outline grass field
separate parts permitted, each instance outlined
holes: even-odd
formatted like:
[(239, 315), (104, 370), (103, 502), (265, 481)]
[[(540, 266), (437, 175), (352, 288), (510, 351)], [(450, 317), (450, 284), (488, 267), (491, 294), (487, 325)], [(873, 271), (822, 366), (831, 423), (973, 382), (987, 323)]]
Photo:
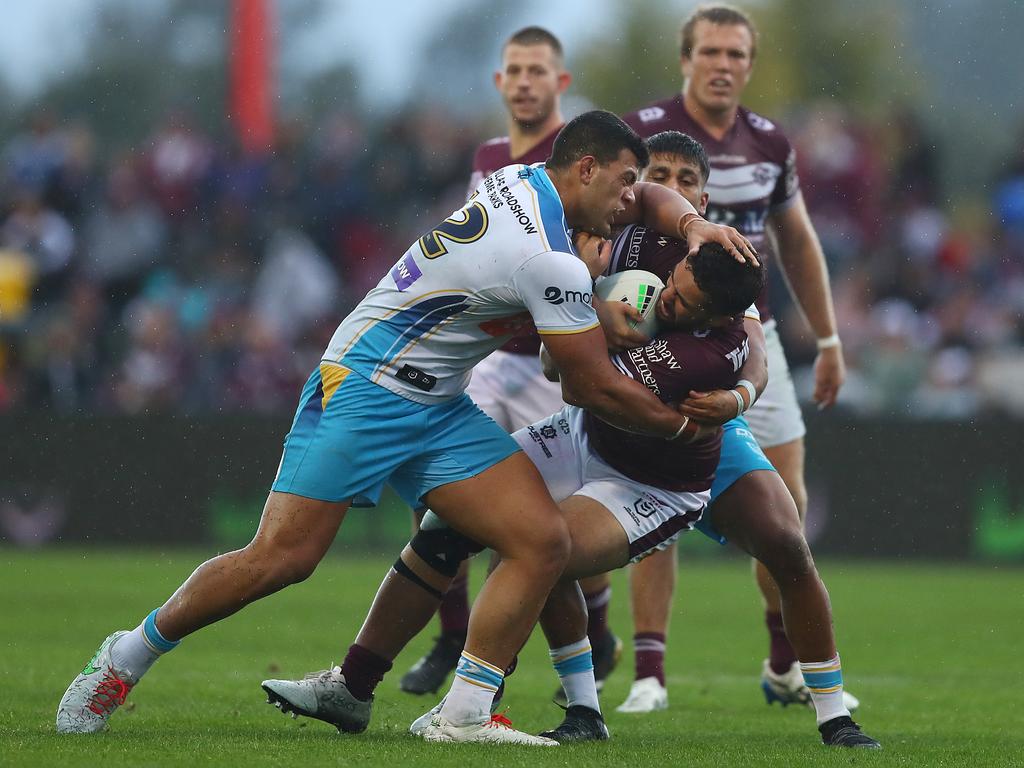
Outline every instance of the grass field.
[[(629, 651), (605, 688), (604, 707), (613, 738), (609, 743), (548, 749), (430, 746), (405, 734), (409, 722), (435, 702), (398, 692), (397, 678), (431, 641), (426, 633), (397, 661), (395, 672), (379, 687), (374, 720), (365, 735), (344, 737), (318, 721), (288, 719), (266, 704), (258, 683), (266, 676), (297, 676), (342, 659), (389, 560), (329, 558), (309, 580), (191, 638), (158, 664), (111, 721), (109, 732), (91, 737), (58, 737), (54, 730), (54, 710), (65, 688), (109, 630), (133, 626), (185, 578), (202, 557), (195, 554), (85, 550), (28, 553), (1, 549), (0, 642), (5, 657), (0, 685), (0, 765), (391, 766), (463, 766), (479, 758), (484, 765), (577, 766), (796, 766), (801, 765), (1024, 766), (1024, 660), (1024, 570), (948, 564), (933, 566), (828, 562), (819, 564), (831, 592), (848, 688), (863, 700), (857, 720), (885, 746), (881, 753), (828, 750), (819, 745), (811, 711), (765, 706), (756, 682), (766, 643), (757, 599), (744, 561), (684, 564), (669, 646), (670, 710), (645, 717), (615, 714), (629, 687), (632, 660)], [(505, 699), (509, 714), (518, 727), (536, 732), (559, 722), (561, 712), (549, 701), (556, 682), (538, 633), (524, 652)], [(611, 626), (629, 637), (625, 581), (618, 575)]]

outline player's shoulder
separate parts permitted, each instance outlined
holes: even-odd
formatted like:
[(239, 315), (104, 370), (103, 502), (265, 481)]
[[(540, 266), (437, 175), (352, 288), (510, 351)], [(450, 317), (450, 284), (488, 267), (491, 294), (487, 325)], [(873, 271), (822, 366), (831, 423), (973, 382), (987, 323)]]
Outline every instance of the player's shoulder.
[(557, 191), (541, 165), (511, 164), (502, 166), (485, 178), (477, 188), (477, 200), (487, 207), (492, 217), (501, 230), (502, 242), (497, 246), (510, 249), (526, 257), (541, 255), (547, 252), (563, 253), (575, 258), (575, 253), (565, 220), (563, 207)]
[(499, 136), (484, 141), (476, 149), (473, 162), (474, 170), (484, 173), (495, 170), (510, 163), (509, 150), (509, 136)]
[(648, 135), (671, 128), (673, 114), (678, 111), (677, 106), (680, 96), (676, 95), (652, 103), (646, 106), (623, 115), (623, 120), (633, 128), (644, 135)]
[(664, 281), (687, 252), (688, 248), (683, 241), (662, 234), (643, 225), (631, 224), (618, 233), (613, 243), (612, 257), (608, 269), (608, 274), (633, 269), (641, 269), (654, 273)]
[(757, 142), (767, 147), (776, 149), (788, 153), (790, 146), (789, 140), (781, 126), (775, 121), (740, 105), (738, 109), (738, 118), (751, 131)]

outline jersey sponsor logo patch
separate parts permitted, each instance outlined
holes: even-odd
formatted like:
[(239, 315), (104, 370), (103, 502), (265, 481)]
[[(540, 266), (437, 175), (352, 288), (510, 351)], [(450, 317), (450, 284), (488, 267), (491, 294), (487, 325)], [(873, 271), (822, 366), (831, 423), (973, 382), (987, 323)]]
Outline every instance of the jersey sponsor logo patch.
[(626, 267), (630, 269), (636, 268), (638, 264), (644, 238), (647, 232), (646, 227), (635, 227), (630, 237), (626, 258)]
[(395, 283), (398, 291), (403, 292), (407, 290), (415, 281), (422, 277), (422, 273), (416, 264), (412, 256), (407, 254), (391, 271), (391, 276)]
[(565, 303), (579, 303), (592, 304), (592, 293), (573, 290), (563, 290), (555, 286), (550, 286), (544, 289), (544, 300), (556, 306)]
[(645, 123), (664, 118), (666, 114), (665, 110), (660, 107), (648, 107), (638, 111), (637, 115), (640, 120)]
[(769, 120), (752, 112), (749, 112), (747, 118), (749, 124), (756, 129), (764, 131), (771, 131), (775, 130), (775, 125)]
[(436, 376), (431, 375), (409, 365), (406, 365), (395, 374), (396, 378), (402, 380), (423, 391), (431, 391), (437, 382)]
[[(527, 428), (528, 433), (533, 441), (537, 443), (547, 458), (553, 458), (550, 450), (546, 445), (544, 436), (531, 424)], [(552, 435), (553, 438), (556, 435)]]
[(641, 497), (635, 500), (632, 505), (635, 512), (642, 517), (648, 518), (657, 513), (664, 505), (659, 499), (651, 494), (643, 493)]
[(726, 356), (732, 364), (734, 372), (738, 372), (745, 362), (749, 355), (749, 346), (748, 339), (745, 338), (740, 346), (729, 352)]

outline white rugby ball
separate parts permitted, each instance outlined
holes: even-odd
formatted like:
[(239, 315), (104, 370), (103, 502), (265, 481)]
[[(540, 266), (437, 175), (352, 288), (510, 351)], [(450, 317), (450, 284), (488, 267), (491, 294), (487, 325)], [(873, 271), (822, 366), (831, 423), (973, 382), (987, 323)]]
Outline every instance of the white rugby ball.
[(659, 276), (644, 270), (628, 270), (611, 274), (601, 279), (595, 285), (595, 293), (601, 301), (624, 301), (639, 311), (643, 318), (641, 322), (632, 324), (635, 328), (649, 337), (653, 337), (658, 329), (658, 322), (655, 311), (656, 302), (665, 286)]

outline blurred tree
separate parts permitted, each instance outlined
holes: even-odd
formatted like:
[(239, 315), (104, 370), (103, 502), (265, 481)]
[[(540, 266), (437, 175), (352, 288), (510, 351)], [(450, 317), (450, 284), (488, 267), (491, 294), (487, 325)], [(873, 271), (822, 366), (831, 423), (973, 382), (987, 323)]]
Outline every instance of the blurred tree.
[[(32, 112), (38, 104), (45, 104), (59, 115), (85, 118), (109, 152), (137, 142), (151, 132), (155, 124), (171, 109), (185, 109), (202, 129), (218, 135), (226, 128), (226, 78), (228, 3), (203, 0), (169, 0), (163, 3), (134, 3), (127, 0), (105, 0), (98, 3), (94, 25), (82, 31), (86, 38), (80, 66), (65, 72), (41, 91), (34, 103), (23, 105), (19, 116), (16, 112), (4, 133), (19, 129), (22, 115)], [(279, 50), (291, 52), (286, 43), (301, 26), (315, 24), (325, 11), (325, 0), (289, 0), (273, 3), (273, 22)], [(290, 103), (302, 103), (307, 82), (293, 77), (290, 81), (301, 93), (286, 95)], [(318, 87), (323, 78), (311, 80)], [(287, 71), (288, 59), (281, 63)]]
[(201, 126), (209, 130), (221, 127), (223, 110), (226, 4), (191, 0), (173, 0), (161, 6), (139, 5), (110, 1), (98, 7), (96, 23), (87, 31), (82, 66), (51, 83), (37, 98), (61, 115), (85, 118), (109, 149), (135, 143), (147, 134), (169, 109), (177, 106), (188, 111)]

